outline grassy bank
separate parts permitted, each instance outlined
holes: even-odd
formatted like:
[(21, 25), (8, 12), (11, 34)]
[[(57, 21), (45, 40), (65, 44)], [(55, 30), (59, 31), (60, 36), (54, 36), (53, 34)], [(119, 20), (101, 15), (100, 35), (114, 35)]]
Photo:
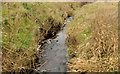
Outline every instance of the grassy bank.
[(112, 72), (114, 71), (118, 71), (118, 38), (117, 34), (118, 24), (118, 4), (116, 3), (92, 3), (84, 5), (86, 3), (39, 3), (35, 2), (37, 3), (3, 3), (2, 14), (2, 61), (3, 71), (10, 71), (8, 72), (15, 71), (19, 71), (22, 69), (35, 69), (34, 59), (36, 58), (37, 46), (41, 41), (48, 33), (55, 32), (59, 32), (60, 30), (64, 25), (64, 19), (69, 16), (73, 16), (73, 22), (72, 20), (69, 24), (68, 22), (67, 30), (66, 32), (68, 36), (66, 42), (68, 46), (67, 50), (72, 57), (73, 58), (68, 61), (68, 65), (70, 69), (69, 72), (74, 72), (78, 71), (82, 72), (89, 71), (89, 72), (93, 71), (97, 72), (108, 71)]
[(74, 19), (71, 23), (68, 24), (67, 31), (68, 37), (66, 43), (68, 46), (68, 50), (69, 54), (73, 57), (68, 63), (70, 70), (67, 72), (79, 72), (77, 71), (84, 72), (111, 72), (118, 71), (118, 3), (90, 3), (92, 4), (87, 4), (78, 10), (77, 10), (73, 13), (75, 14)]
[[(76, 9), (73, 8), (78, 8), (80, 7), (80, 3), (39, 3), (35, 2), (37, 3), (3, 3), (2, 14), (2, 59), (3, 57), (2, 62), (3, 72), (7, 71), (11, 72), (12, 71), (19, 71), (22, 69), (34, 69), (35, 67), (34, 60), (36, 57), (35, 55), (37, 51), (37, 46), (40, 41), (41, 43), (42, 38), (47, 35), (48, 32), (58, 32), (63, 25), (62, 25), (64, 22), (64, 18), (66, 18), (68, 16), (72, 16), (72, 11)], [(31, 64), (32, 63), (34, 64)]]

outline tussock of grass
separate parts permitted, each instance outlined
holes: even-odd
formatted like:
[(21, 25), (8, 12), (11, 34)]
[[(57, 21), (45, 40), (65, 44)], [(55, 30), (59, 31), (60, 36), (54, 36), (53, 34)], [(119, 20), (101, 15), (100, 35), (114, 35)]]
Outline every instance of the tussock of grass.
[(118, 30), (118, 4), (116, 3), (93, 3), (85, 5), (79, 10), (75, 11), (76, 16), (74, 16), (74, 20), (69, 24), (68, 25), (67, 33), (68, 35), (67, 45), (69, 46), (69, 50), (68, 51), (71, 56), (75, 55), (68, 63), (70, 70), (67, 72), (78, 72), (76, 71), (85, 72), (111, 72), (118, 71)]

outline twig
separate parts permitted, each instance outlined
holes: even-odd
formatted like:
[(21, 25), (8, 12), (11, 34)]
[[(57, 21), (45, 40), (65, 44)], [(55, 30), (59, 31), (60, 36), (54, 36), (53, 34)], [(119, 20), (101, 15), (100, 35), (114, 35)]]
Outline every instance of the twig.
[(57, 68), (51, 68), (53, 69), (48, 69), (40, 71), (41, 72), (43, 72), (56, 69)]
[(44, 64), (39, 64), (35, 66), (38, 67), (38, 66), (46, 64), (46, 62), (42, 63)]
[(39, 71), (42, 67), (42, 66), (46, 64), (48, 62), (46, 61), (45, 63), (40, 66)]

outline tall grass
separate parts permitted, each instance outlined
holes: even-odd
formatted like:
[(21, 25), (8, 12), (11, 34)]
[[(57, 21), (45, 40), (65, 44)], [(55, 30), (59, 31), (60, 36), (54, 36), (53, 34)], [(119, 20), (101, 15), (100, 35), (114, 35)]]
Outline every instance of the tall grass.
[(30, 17), (30, 15), (28, 15), (28, 13), (29, 11), (24, 9), (21, 5), (20, 3), (3, 3), (3, 20), (2, 25), (3, 23), (2, 30), (3, 34), (2, 35), (2, 54), (3, 52), (2, 57), (3, 57), (2, 62), (3, 69), (1, 70), (11, 72), (13, 69), (13, 71), (17, 71), (21, 70), (21, 68), (30, 68), (33, 66), (26, 67), (31, 64), (31, 60), (36, 57), (33, 55), (35, 54), (37, 47), (35, 32), (38, 26), (35, 22), (35, 18)]
[[(70, 69), (70, 73), (72, 71), (77, 72), (75, 71), (86, 72), (113, 72), (118, 71), (118, 14), (117, 16), (118, 12), (117, 3), (90, 3), (92, 4), (88, 4), (82, 7), (81, 10), (77, 11), (76, 12), (77, 16), (73, 17), (76, 19), (70, 24), (69, 24), (67, 33), (69, 34), (68, 36), (68, 40), (67, 44), (69, 45), (68, 52), (74, 55), (74, 56), (68, 63)], [(73, 40), (75, 41), (72, 45)], [(78, 44), (73, 44), (76, 43)], [(75, 21), (77, 22), (74, 22)], [(70, 30), (71, 29), (73, 30)]]

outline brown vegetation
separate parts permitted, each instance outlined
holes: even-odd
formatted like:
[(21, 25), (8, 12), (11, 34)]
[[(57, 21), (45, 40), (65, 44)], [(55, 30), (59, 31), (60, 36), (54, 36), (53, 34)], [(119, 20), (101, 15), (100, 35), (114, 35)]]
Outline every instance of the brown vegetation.
[[(68, 25), (68, 29), (67, 33), (71, 36), (68, 36), (69, 39), (67, 44), (69, 45), (68, 52), (69, 52), (75, 55), (68, 63), (70, 69), (71, 70), (67, 72), (79, 72), (77, 71), (84, 72), (111, 72), (118, 71), (118, 14), (117, 16), (118, 12), (117, 3), (91, 3), (93, 4), (89, 4), (82, 7), (81, 10), (80, 10), (75, 13), (79, 13), (73, 18), (78, 22), (72, 22)], [(76, 41), (77, 45), (73, 43), (71, 43), (75, 41)], [(82, 32), (85, 31), (89, 33)], [(71, 29), (73, 30), (68, 30)], [(75, 26), (76, 25), (78, 26)], [(80, 41), (82, 42), (79, 42)], [(74, 48), (75, 47), (77, 48)]]

